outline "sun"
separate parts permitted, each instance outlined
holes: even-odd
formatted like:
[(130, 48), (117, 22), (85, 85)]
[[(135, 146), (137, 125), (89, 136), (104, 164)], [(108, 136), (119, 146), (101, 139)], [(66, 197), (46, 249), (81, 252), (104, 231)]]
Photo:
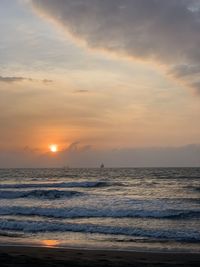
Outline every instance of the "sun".
[(49, 146), (50, 150), (52, 153), (56, 153), (58, 150), (58, 146), (55, 144), (53, 144)]

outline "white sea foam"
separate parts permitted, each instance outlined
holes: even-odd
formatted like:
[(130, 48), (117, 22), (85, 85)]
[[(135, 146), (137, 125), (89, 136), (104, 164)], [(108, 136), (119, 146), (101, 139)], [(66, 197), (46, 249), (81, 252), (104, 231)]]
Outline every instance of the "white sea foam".
[(83, 193), (75, 191), (71, 191), (55, 190), (41, 190), (37, 189), (39, 190), (35, 190), (17, 191), (12, 191), (4, 190), (0, 191), (0, 199), (7, 199), (26, 198), (33, 198), (48, 199), (52, 199), (66, 198), (83, 195)]
[(36, 221), (31, 221), (7, 220), (0, 220), (0, 229), (10, 231), (19, 231), (32, 233), (43, 232), (63, 232), (70, 231), (74, 232), (95, 233), (106, 234), (123, 235), (145, 237), (157, 238), (161, 239), (163, 238), (169, 240), (171, 239), (179, 241), (191, 241), (196, 242), (200, 241), (200, 232), (193, 230), (186, 230), (188, 231), (173, 229), (168, 230), (164, 229), (160, 229), (159, 231), (156, 229), (149, 229), (126, 227), (122, 227), (103, 225), (72, 223), (59, 223), (39, 221), (35, 222)]
[(5, 184), (0, 184), (0, 189), (14, 189), (33, 188), (67, 188), (80, 187), (87, 188), (98, 187), (102, 187), (109, 186), (110, 184), (106, 182), (102, 181), (84, 181), (80, 182), (62, 182), (56, 183), (58, 182), (52, 183), (54, 182), (48, 183), (49, 182), (43, 183), (13, 183), (8, 184), (4, 183)]
[(108, 208), (96, 209), (98, 208), (77, 207), (55, 208), (30, 207), (12, 206), (13, 207), (6, 206), (4, 207), (0, 207), (0, 215), (30, 215), (28, 216), (34, 215), (46, 217), (59, 218), (106, 218), (152, 218), (171, 219), (175, 219), (200, 218), (200, 210), (194, 210), (190, 211), (186, 210), (155, 210), (119, 209), (115, 208), (115, 209)]

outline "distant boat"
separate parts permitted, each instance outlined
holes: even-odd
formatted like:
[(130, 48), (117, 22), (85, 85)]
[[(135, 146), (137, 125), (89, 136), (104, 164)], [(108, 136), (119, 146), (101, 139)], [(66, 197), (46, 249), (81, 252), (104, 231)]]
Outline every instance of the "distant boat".
[(65, 169), (69, 169), (69, 167), (70, 166), (67, 165), (63, 166), (64, 171)]
[(101, 170), (102, 169), (104, 168), (104, 164), (102, 163), (100, 166)]

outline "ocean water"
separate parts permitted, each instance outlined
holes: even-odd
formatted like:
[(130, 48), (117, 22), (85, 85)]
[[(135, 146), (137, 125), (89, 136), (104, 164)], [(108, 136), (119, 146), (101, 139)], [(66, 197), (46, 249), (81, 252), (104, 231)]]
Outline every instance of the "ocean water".
[(113, 169), (106, 168), (102, 169), (0, 169), (0, 243), (43, 245), (50, 246), (96, 248), (132, 250), (183, 251), (200, 252), (200, 168), (119, 168)]

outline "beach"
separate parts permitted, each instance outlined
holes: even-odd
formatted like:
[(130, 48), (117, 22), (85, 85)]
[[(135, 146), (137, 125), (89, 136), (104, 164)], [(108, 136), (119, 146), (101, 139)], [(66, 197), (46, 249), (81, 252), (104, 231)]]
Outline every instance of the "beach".
[(79, 266), (89, 267), (96, 266), (102, 267), (109, 266), (124, 267), (133, 266), (138, 267), (142, 267), (149, 266), (147, 267), (156, 266), (164, 267), (179, 266), (189, 267), (192, 266), (199, 266), (200, 262), (200, 253), (174, 253), (142, 252), (138, 252), (113, 250), (93, 250), (61, 248), (35, 247), (13, 246), (0, 246), (0, 255), (1, 267), (15, 266), (16, 267), (26, 266), (28, 267), (37, 266), (37, 267), (41, 266), (45, 267), (46, 266), (52, 267), (59, 266), (68, 266), (72, 267)]

